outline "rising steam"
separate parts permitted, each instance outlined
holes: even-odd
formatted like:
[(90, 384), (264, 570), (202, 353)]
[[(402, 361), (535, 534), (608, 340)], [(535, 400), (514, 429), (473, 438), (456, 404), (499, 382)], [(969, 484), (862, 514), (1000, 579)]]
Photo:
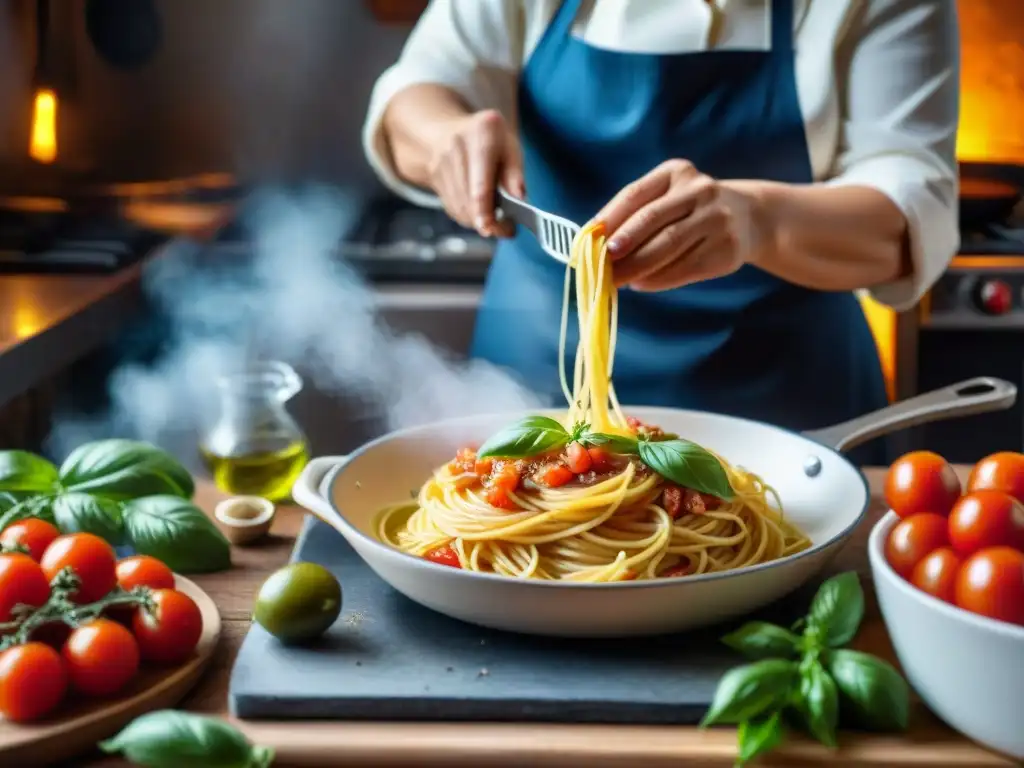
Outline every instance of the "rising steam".
[(213, 383), (220, 374), (256, 357), (279, 359), (296, 366), (319, 390), (359, 399), (380, 414), (390, 430), (450, 417), (536, 407), (540, 400), (499, 369), (480, 361), (456, 361), (419, 335), (396, 335), (382, 322), (374, 307), (374, 294), (364, 281), (334, 254), (335, 246), (351, 227), (353, 206), (339, 194), (318, 188), (300, 194), (266, 193), (250, 201), (245, 219), (253, 245), (253, 258), (232, 267), (229, 256), (199, 258), (199, 250), (159, 260), (146, 279), (146, 290), (162, 307), (171, 325), (169, 345), (159, 359), (149, 364), (125, 364), (111, 377), (111, 411), (99, 417), (64, 416), (55, 427), (48, 448), (58, 456), (84, 441), (114, 435), (133, 436), (181, 451), (185, 438), (195, 447), (194, 436), (211, 414)]

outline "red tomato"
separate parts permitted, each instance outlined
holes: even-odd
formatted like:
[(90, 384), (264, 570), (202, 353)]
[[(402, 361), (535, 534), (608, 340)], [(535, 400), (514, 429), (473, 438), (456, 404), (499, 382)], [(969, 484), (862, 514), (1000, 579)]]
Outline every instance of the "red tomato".
[(198, 607), (190, 597), (174, 589), (157, 589), (152, 596), (155, 606), (155, 614), (151, 615), (143, 610), (137, 610), (132, 621), (132, 630), (138, 645), (141, 658), (146, 661), (161, 664), (177, 664), (190, 657), (198, 644), (203, 629), (202, 616)]
[(675, 578), (690, 575), (690, 568), (688, 564), (680, 564), (668, 569), (659, 575), (664, 578)]
[(101, 697), (113, 694), (122, 689), (135, 675), (139, 666), (140, 656), (139, 647), (131, 632), (119, 623), (101, 617), (73, 630), (62, 650), (62, 656), (67, 667), (72, 688), (85, 695)]
[(499, 466), (491, 480), (493, 487), (509, 492), (515, 491), (519, 485), (521, 477), (519, 469), (514, 463), (509, 462)]
[(946, 516), (960, 495), (961, 489), (959, 480), (949, 463), (939, 455), (926, 451), (910, 452), (901, 457), (890, 467), (885, 480), (884, 496), (888, 506), (901, 517), (905, 518), (918, 513), (929, 512)]
[(991, 490), (977, 490), (962, 497), (954, 506), (949, 516), (949, 541), (958, 554), (965, 557), (985, 548), (1004, 545), (1024, 550), (1024, 506), (1013, 497), (1001, 491)]
[(548, 487), (553, 488), (564, 486), (573, 480), (575, 476), (573, 472), (567, 467), (561, 464), (550, 464), (541, 468), (537, 474), (537, 478), (540, 483)]
[(944, 516), (933, 513), (922, 513), (908, 517), (896, 524), (890, 533), (885, 546), (886, 559), (896, 572), (904, 578), (908, 578), (917, 564), (929, 554), (935, 550), (948, 545), (948, 523)]
[(32, 642), (15, 646), (0, 654), (0, 715), (13, 722), (24, 723), (38, 720), (53, 711), (64, 697), (67, 687), (67, 672), (60, 656), (54, 649), (42, 643)]
[(956, 604), (963, 609), (992, 618), (1024, 626), (1024, 554), (1012, 548), (999, 546), (986, 549), (976, 553), (964, 562), (960, 569), (956, 584), (955, 597)]
[(20, 553), (0, 554), (0, 624), (12, 621), (14, 607), (18, 605), (38, 607), (46, 603), (50, 595), (50, 586), (42, 568), (30, 556)]
[(510, 498), (507, 491), (499, 487), (494, 487), (487, 489), (484, 493), (485, 501), (492, 506), (499, 509), (512, 510), (517, 509), (517, 505), (514, 500)]
[(116, 572), (117, 584), (127, 592), (138, 586), (143, 586), (152, 589), (173, 589), (175, 585), (175, 578), (169, 567), (159, 560), (151, 556), (140, 555), (125, 558), (116, 563)]
[(0, 545), (11, 547), (18, 545), (28, 548), (31, 559), (39, 562), (48, 546), (61, 534), (55, 526), (45, 521), (35, 518), (28, 518), (16, 522), (7, 527), (0, 536)]
[(606, 449), (599, 446), (588, 448), (588, 454), (590, 458), (592, 470), (599, 473), (608, 472), (615, 468), (610, 452)]
[(461, 563), (457, 552), (449, 545), (443, 545), (426, 553), (425, 558), (435, 563), (457, 568), (461, 568)]
[(913, 569), (910, 580), (915, 587), (937, 598), (950, 603), (955, 603), (955, 586), (961, 562), (960, 558), (950, 547), (944, 547), (933, 551), (920, 560)]
[(584, 446), (577, 442), (573, 442), (567, 446), (565, 453), (565, 459), (567, 467), (575, 474), (582, 474), (587, 472), (591, 469), (593, 462), (589, 452)]
[(58, 537), (46, 551), (40, 564), (50, 581), (65, 567), (71, 567), (82, 583), (73, 598), (78, 602), (83, 603), (93, 602), (107, 595), (117, 585), (116, 566), (116, 556), (111, 546), (100, 537), (87, 533), (76, 533)]
[(1012, 452), (1001, 452), (990, 455), (978, 462), (974, 467), (968, 479), (967, 488), (968, 492), (979, 490), (998, 490), (1009, 494), (1024, 504), (1024, 454)]

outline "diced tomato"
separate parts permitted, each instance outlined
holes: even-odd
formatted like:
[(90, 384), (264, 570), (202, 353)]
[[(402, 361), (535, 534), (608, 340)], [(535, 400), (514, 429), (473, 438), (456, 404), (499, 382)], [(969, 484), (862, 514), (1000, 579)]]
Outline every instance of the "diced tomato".
[(591, 463), (591, 470), (598, 473), (608, 472), (614, 469), (612, 457), (608, 450), (599, 446), (588, 448), (587, 450)]
[(662, 505), (671, 518), (675, 518), (682, 514), (703, 514), (709, 510), (717, 508), (721, 502), (715, 497), (687, 488), (669, 485), (662, 492)]
[(661, 577), (666, 578), (675, 578), (690, 575), (690, 568), (688, 564), (680, 564), (668, 569), (661, 574)]
[(567, 467), (575, 474), (582, 474), (588, 472), (591, 468), (593, 463), (589, 452), (583, 445), (577, 442), (573, 442), (567, 446), (565, 454), (565, 459)]
[(627, 417), (626, 421), (628, 426), (632, 431), (636, 432), (643, 426), (643, 422), (638, 419), (634, 417)]
[(683, 489), (677, 486), (669, 485), (662, 491), (662, 505), (666, 512), (674, 519), (681, 513), (683, 505)]
[(489, 458), (483, 459), (476, 459), (474, 465), (474, 473), (482, 477), (490, 474), (493, 468), (493, 460)]
[(550, 464), (541, 467), (536, 476), (539, 483), (548, 487), (554, 488), (562, 486), (572, 481), (576, 475), (567, 467), (561, 464)]
[(449, 470), (455, 474), (470, 473), (474, 471), (476, 460), (476, 453), (473, 449), (467, 448), (462, 448), (457, 451), (455, 459), (449, 463)]
[(457, 552), (449, 545), (443, 545), (426, 553), (425, 558), (437, 564), (458, 568), (462, 567)]
[(495, 486), (488, 489), (484, 492), (484, 497), (488, 504), (496, 508), (509, 510), (516, 509), (516, 505), (513, 499), (509, 498), (508, 491), (503, 488)]
[(497, 464), (494, 469), (494, 473), (491, 479), (491, 485), (495, 488), (501, 489), (505, 491), (513, 491), (518, 487), (521, 478), (519, 469), (513, 462)]
[(712, 511), (717, 509), (722, 505), (722, 500), (719, 498), (708, 494), (700, 493), (699, 495), (707, 511)]

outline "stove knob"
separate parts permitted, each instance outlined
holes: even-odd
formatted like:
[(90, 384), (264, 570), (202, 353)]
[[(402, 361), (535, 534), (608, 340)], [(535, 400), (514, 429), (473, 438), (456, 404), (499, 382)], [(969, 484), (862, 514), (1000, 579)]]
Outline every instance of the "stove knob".
[(998, 279), (990, 279), (982, 282), (976, 290), (974, 299), (977, 309), (986, 314), (996, 316), (1005, 314), (1012, 309), (1012, 290), (1006, 282)]

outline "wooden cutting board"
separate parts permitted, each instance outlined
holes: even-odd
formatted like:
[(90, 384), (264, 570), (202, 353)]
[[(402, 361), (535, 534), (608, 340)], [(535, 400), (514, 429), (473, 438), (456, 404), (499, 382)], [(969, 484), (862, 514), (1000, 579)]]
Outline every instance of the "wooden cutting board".
[(179, 702), (200, 677), (213, 655), (221, 634), (220, 614), (213, 600), (192, 581), (178, 575), (176, 587), (195, 601), (202, 613), (203, 633), (192, 659), (171, 671), (144, 667), (125, 694), (109, 701), (75, 703), (59, 710), (56, 716), (36, 724), (20, 725), (0, 720), (0, 766), (23, 768), (50, 765), (91, 750), (97, 743), (115, 734), (133, 719), (147, 712), (172, 707)]

